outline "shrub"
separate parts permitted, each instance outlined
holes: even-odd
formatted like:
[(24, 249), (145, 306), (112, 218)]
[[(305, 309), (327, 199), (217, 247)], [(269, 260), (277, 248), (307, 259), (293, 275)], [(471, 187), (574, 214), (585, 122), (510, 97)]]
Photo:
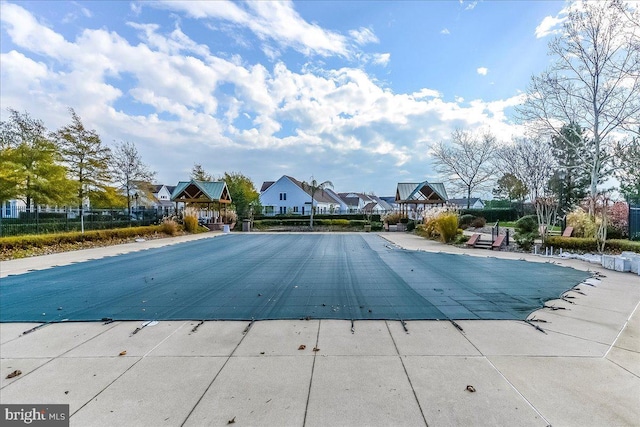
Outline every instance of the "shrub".
[(371, 230), (374, 231), (382, 231), (383, 227), (383, 223), (381, 222), (372, 222), (371, 225)]
[(236, 223), (237, 221), (237, 215), (235, 211), (225, 211), (221, 213), (221, 219), (224, 224), (229, 224)]
[(403, 216), (400, 212), (393, 212), (382, 215), (382, 220), (387, 223), (387, 224), (392, 225), (398, 224)]
[(537, 216), (533, 215), (529, 215), (521, 218), (517, 221), (514, 227), (516, 232), (521, 233), (538, 233), (538, 225)]
[(468, 214), (464, 214), (460, 216), (459, 223), (461, 227), (466, 228), (471, 224), (476, 217), (474, 215)]
[[(555, 248), (560, 248), (577, 251), (588, 252), (598, 252), (597, 243), (595, 238), (584, 238), (553, 236), (549, 236), (545, 242), (546, 246), (552, 246)], [(640, 253), (640, 242), (616, 239), (606, 240), (605, 250), (611, 252), (620, 252), (627, 251)]]
[(189, 215), (184, 217), (184, 224), (185, 230), (189, 233), (196, 233), (198, 230), (198, 226), (199, 226), (197, 217), (192, 215)]
[(532, 247), (536, 237), (538, 237), (538, 223), (536, 215), (529, 215), (521, 218), (517, 221), (514, 228), (516, 232), (514, 236), (515, 241), (524, 251), (530, 251)]
[(426, 238), (431, 238), (432, 236), (431, 230), (428, 229), (428, 225), (426, 224), (418, 224), (415, 229), (415, 233), (420, 236)]
[(470, 236), (462, 234), (462, 230), (459, 230), (459, 232), (456, 237), (454, 243), (459, 244), (464, 244), (469, 240)]
[(474, 217), (481, 216), (490, 222), (503, 221), (513, 221), (517, 219), (518, 215), (516, 209), (512, 208), (495, 208), (491, 209), (487, 208), (488, 209), (461, 209), (460, 212), (462, 214), (470, 214), (474, 216)]
[(486, 221), (484, 217), (475, 217), (477, 218), (473, 219), (470, 225), (475, 228), (481, 228), (485, 226), (486, 225)]
[(578, 207), (567, 215), (567, 226), (574, 227), (573, 236), (587, 238), (595, 238), (598, 227), (596, 223), (582, 207)]
[(104, 230), (91, 230), (84, 233), (78, 232), (71, 232), (54, 234), (32, 235), (13, 236), (0, 238), (0, 250), (27, 249), (34, 247), (41, 247), (80, 242), (84, 242), (108, 240), (116, 238), (132, 238), (147, 235), (151, 235), (162, 231), (160, 226), (143, 226), (139, 227), (135, 227)]
[(177, 222), (171, 219), (165, 218), (160, 225), (160, 230), (164, 233), (171, 236), (175, 236), (177, 234), (178, 230), (178, 226)]
[(406, 231), (413, 231), (415, 229), (416, 225), (415, 221), (411, 220), (407, 223), (406, 227)]
[(447, 213), (439, 216), (435, 221), (435, 228), (439, 235), (442, 242), (447, 243), (452, 242), (455, 238), (458, 232), (458, 215), (454, 213)]
[(607, 233), (608, 238), (615, 239), (628, 237), (629, 225), (628, 218), (629, 220), (629, 205), (625, 202), (616, 202), (608, 209), (608, 223), (609, 225)]

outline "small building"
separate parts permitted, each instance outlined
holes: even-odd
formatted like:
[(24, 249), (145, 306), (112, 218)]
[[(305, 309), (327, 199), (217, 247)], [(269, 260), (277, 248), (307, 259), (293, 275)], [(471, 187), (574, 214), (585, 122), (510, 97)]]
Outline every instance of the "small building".
[(400, 211), (404, 216), (415, 219), (419, 218), (424, 210), (432, 206), (443, 206), (447, 203), (448, 197), (443, 183), (429, 183), (427, 180), (420, 183), (398, 183), (396, 192), (395, 201), (398, 206)]
[(208, 223), (221, 223), (221, 212), (226, 209), (232, 202), (227, 185), (224, 181), (200, 181), (191, 179), (193, 180), (189, 181), (179, 182), (172, 192), (170, 200), (175, 203), (184, 203), (186, 207), (194, 207), (200, 211), (199, 217), (207, 220)]
[(460, 209), (484, 209), (485, 205), (483, 201), (479, 198), (457, 198), (453, 199), (449, 199), (448, 202), (449, 205), (452, 205)]

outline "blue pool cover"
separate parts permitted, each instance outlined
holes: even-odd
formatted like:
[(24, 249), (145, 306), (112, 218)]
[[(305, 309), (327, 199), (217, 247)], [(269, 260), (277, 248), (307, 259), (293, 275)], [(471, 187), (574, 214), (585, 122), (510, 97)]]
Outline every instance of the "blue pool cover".
[(330, 319), (392, 319), (396, 320), (441, 319), (524, 319), (548, 300), (556, 298), (588, 277), (589, 273), (552, 264), (438, 253), (419, 252), (399, 249), (375, 234), (232, 234), (69, 265), (2, 278), (0, 285), (0, 322), (32, 322), (119, 320), (249, 320), (314, 318)]

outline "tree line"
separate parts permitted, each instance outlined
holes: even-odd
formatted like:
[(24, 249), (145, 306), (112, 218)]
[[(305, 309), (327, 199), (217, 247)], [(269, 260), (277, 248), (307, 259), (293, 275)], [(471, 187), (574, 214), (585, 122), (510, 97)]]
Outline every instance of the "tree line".
[[(0, 198), (0, 202), (15, 199), (23, 199), (28, 213), (42, 205), (65, 206), (77, 206), (82, 213), (86, 198), (95, 207), (131, 207), (131, 196), (134, 191), (150, 191), (149, 183), (154, 179), (155, 173), (143, 162), (134, 144), (126, 141), (117, 142), (113, 149), (105, 145), (95, 130), (87, 129), (74, 109), (70, 108), (70, 123), (54, 131), (48, 131), (41, 120), (33, 117), (27, 112), (22, 112), (9, 108), (7, 120), (0, 122)], [(141, 189), (134, 187), (140, 183)]]
[[(48, 131), (41, 120), (33, 117), (28, 113), (9, 108), (7, 120), (0, 122), (0, 203), (18, 198), (25, 202), (27, 213), (43, 205), (58, 206), (77, 206), (82, 214), (87, 198), (93, 208), (103, 208), (126, 207), (130, 214), (133, 194), (141, 194), (150, 199), (152, 191), (152, 182), (156, 175), (142, 159), (135, 145), (127, 141), (117, 142), (113, 148), (105, 145), (96, 131), (85, 127), (79, 115), (71, 107), (69, 111), (71, 118), (70, 123), (54, 131)], [(232, 196), (233, 206), (240, 217), (248, 216), (251, 208), (258, 209), (259, 195), (251, 179), (238, 172), (225, 172), (219, 179), (225, 181)], [(204, 181), (213, 181), (214, 176), (205, 172), (201, 165), (195, 164), (190, 177)]]
[(437, 171), (446, 176), (458, 191), (470, 197), (473, 192), (491, 190), (495, 196), (513, 201), (529, 200), (535, 205), (539, 223), (543, 224), (556, 215), (564, 216), (581, 202), (586, 202), (589, 215), (594, 219), (598, 210), (606, 213), (606, 209), (597, 209), (607, 205), (613, 188), (603, 188), (610, 178), (616, 178), (619, 183), (618, 191), (627, 201), (640, 203), (640, 11), (619, 0), (605, 2), (587, 3), (578, 8), (572, 8), (563, 24), (560, 34), (549, 43), (549, 54), (554, 59), (548, 69), (532, 77), (523, 103), (516, 108), (517, 118), (526, 131), (521, 137), (499, 143), (490, 132), (477, 133), (461, 130), (454, 131), (449, 141), (435, 144), (432, 151)]

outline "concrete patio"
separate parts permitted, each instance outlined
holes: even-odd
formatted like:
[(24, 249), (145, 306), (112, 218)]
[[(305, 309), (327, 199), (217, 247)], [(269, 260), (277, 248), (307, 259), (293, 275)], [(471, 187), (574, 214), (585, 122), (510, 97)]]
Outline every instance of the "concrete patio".
[[(455, 248), (403, 233), (382, 233), (391, 242), (408, 249), (460, 253), (543, 262), (553, 262), (583, 270), (598, 271), (607, 276), (589, 280), (566, 295), (571, 298), (547, 303), (557, 309), (541, 309), (530, 316), (541, 322), (492, 321), (415, 321), (407, 322), (406, 329), (397, 321), (355, 321), (334, 320), (310, 320), (249, 322), (197, 321), (159, 322), (132, 333), (143, 324), (135, 322), (49, 324), (23, 336), (34, 324), (0, 323), (0, 403), (69, 403), (72, 426), (128, 425), (145, 426), (213, 425), (310, 426), (475, 425), (640, 426), (640, 279), (634, 275), (606, 270), (581, 261), (552, 259), (514, 253)], [(198, 238), (216, 237), (216, 233), (198, 235), (2, 262), (0, 277), (12, 274)], [(23, 374), (7, 380), (7, 373), (21, 370)]]

